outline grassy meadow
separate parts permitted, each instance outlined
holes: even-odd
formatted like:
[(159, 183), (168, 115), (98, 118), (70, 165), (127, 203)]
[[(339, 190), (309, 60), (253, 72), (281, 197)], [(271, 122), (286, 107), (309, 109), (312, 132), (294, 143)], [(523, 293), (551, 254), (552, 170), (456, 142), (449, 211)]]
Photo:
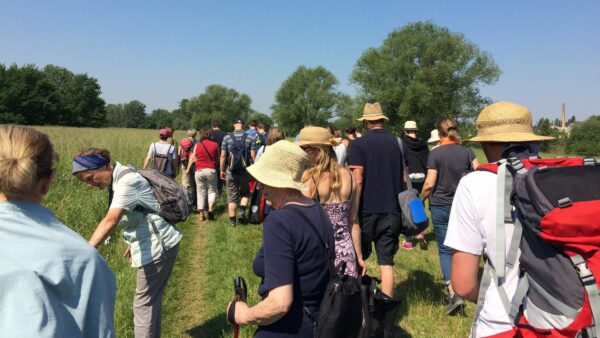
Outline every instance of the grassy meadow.
[[(218, 220), (200, 223), (195, 215), (186, 222), (178, 225), (184, 235), (174, 271), (166, 291), (163, 307), (162, 329), (163, 337), (232, 337), (232, 328), (225, 321), (225, 309), (232, 296), (232, 281), (235, 276), (243, 276), (248, 283), (250, 305), (259, 302), (257, 291), (259, 280), (251, 271), (252, 261), (261, 241), (261, 225), (249, 225), (230, 228), (227, 219), (224, 196), (220, 196), (217, 206)], [(57, 176), (44, 204), (52, 210), (61, 221), (88, 239), (107, 210), (107, 192), (89, 188), (75, 179), (70, 173), (70, 160), (77, 149), (91, 147), (104, 147), (111, 151), (112, 160), (142, 166), (149, 144), (157, 139), (157, 131), (132, 129), (106, 129), (51, 127), (36, 127), (48, 135), (60, 156)], [(449, 317), (444, 314), (443, 287), (434, 237), (430, 226), (426, 236), (430, 243), (428, 251), (421, 250), (417, 247), (411, 251), (400, 249), (395, 259), (395, 271), (398, 277), (397, 295), (404, 300), (399, 323), (403, 330), (403, 337), (467, 337), (474, 306), (469, 304), (465, 316)], [(135, 287), (135, 269), (131, 268), (123, 254), (126, 248), (119, 229), (113, 233), (110, 243), (98, 249), (117, 277), (117, 299), (115, 313), (116, 337), (133, 337), (132, 301)], [(373, 257), (367, 262), (370, 274), (377, 276), (378, 270)], [(243, 327), (240, 331), (240, 337), (251, 337), (255, 327)], [(484, 163), (484, 157), (480, 149), (476, 149), (478, 159)], [(180, 130), (176, 135), (177, 139), (184, 137)]]

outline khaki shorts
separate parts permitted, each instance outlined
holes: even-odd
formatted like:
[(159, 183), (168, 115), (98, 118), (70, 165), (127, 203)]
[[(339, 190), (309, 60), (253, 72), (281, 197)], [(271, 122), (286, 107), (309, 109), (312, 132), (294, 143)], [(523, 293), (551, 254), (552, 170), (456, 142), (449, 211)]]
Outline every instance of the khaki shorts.
[(228, 203), (238, 203), (241, 198), (250, 196), (249, 182), (251, 177), (248, 173), (240, 174), (233, 174), (228, 172), (226, 176), (226, 185), (227, 189)]

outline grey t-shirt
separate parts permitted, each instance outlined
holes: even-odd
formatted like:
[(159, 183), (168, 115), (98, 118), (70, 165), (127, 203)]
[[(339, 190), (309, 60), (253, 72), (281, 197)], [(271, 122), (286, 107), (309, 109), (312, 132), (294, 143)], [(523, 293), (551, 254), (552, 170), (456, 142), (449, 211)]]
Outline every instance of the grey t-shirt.
[(474, 152), (468, 148), (458, 144), (448, 144), (436, 148), (431, 151), (427, 163), (427, 169), (433, 169), (437, 170), (437, 180), (430, 195), (430, 205), (452, 205), (453, 198), (460, 179), (464, 176), (464, 174), (473, 170), (472, 165), (472, 161), (476, 158)]

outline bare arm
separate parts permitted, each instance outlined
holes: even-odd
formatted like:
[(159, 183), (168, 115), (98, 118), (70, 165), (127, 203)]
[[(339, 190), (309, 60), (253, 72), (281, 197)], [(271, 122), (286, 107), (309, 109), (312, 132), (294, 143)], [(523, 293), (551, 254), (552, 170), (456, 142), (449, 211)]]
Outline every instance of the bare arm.
[(256, 153), (255, 149), (251, 149), (250, 151), (250, 155), (253, 162), (256, 160)]
[(190, 169), (194, 164), (196, 162), (197, 158), (195, 151), (194, 151), (192, 152), (191, 152), (189, 157), (188, 160), (188, 165), (186, 169), (186, 173), (189, 173)]
[(421, 193), (421, 199), (424, 201), (428, 198), (430, 194), (432, 189), (435, 185), (437, 180), (437, 170), (433, 169), (428, 169), (426, 179), (423, 186)]
[(151, 156), (149, 155), (147, 155), (146, 159), (145, 157), (143, 168), (147, 168), (148, 166), (149, 161), (151, 160)]
[(472, 165), (474, 170), (478, 168), (480, 165), (477, 159), (476, 158), (472, 161)]
[[(364, 261), (362, 253), (361, 240), (361, 231), (359, 223), (358, 212), (359, 207), (360, 195), (357, 183), (354, 178), (352, 181), (352, 191), (353, 191), (348, 222), (349, 228), (351, 235), (355, 251), (357, 258), (357, 262), (360, 269), (359, 274), (364, 276), (366, 273), (366, 265)], [(354, 177), (353, 172), (349, 173)]]
[(97, 226), (88, 243), (97, 248), (105, 239), (109, 234), (116, 226), (122, 217), (126, 209), (118, 208), (111, 208), (108, 212), (104, 218)]
[(226, 179), (225, 170), (225, 163), (227, 151), (221, 151), (220, 158), (220, 172), (219, 174), (221, 179), (224, 180)]
[(481, 256), (459, 251), (454, 251), (452, 257), (451, 285), (457, 295), (472, 302), (477, 302), (479, 285), (478, 273), (480, 257)]
[(247, 303), (241, 302), (237, 302), (235, 308), (235, 322), (239, 324), (245, 324), (268, 325), (276, 322), (288, 313), (291, 307), (293, 300), (293, 289), (292, 284), (287, 284), (270, 290), (268, 295), (264, 300), (252, 307), (248, 307)]

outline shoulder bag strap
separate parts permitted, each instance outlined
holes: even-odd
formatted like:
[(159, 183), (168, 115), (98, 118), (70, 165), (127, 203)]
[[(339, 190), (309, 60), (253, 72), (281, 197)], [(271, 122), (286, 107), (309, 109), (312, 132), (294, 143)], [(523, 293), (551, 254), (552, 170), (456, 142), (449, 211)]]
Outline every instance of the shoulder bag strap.
[(316, 198), (317, 202), (320, 204), (321, 200), (320, 202), (320, 197), (318, 189), (318, 183), (315, 179), (313, 175), (311, 178), (315, 186)]
[(327, 228), (325, 220), (323, 216), (323, 212), (319, 208), (319, 212), (322, 220), (323, 234), (323, 238), (319, 233), (315, 226), (306, 215), (302, 212), (296, 207), (292, 206), (288, 206), (287, 208), (302, 218), (310, 227), (319, 239), (325, 251), (325, 256), (328, 261), (328, 265), (332, 279), (336, 275), (333, 257), (331, 257), (329, 248), (329, 244), (327, 240)]
[(402, 170), (404, 179), (406, 182), (408, 191), (412, 190), (412, 184), (410, 179), (407, 174), (408, 169), (407, 168), (407, 160), (406, 158), (404, 145), (401, 138), (399, 136), (397, 139), (401, 151), (403, 162)]
[(200, 143), (204, 149), (208, 156), (211, 161), (215, 167), (216, 169), (216, 163), (214, 159), (213, 159), (205, 145), (204, 145), (202, 141), (200, 141)]

